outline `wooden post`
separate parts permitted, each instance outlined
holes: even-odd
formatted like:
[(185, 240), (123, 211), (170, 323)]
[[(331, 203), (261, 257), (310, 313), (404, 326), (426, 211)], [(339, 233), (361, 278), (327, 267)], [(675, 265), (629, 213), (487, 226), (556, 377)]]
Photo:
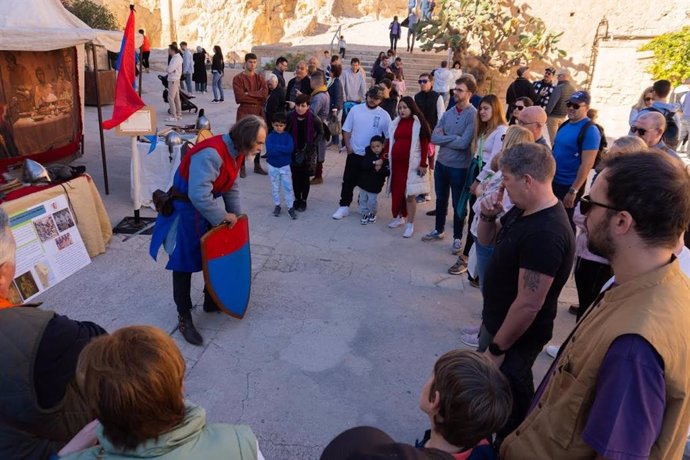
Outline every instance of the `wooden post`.
[(109, 196), (109, 187), (106, 156), (103, 129), (102, 125), (103, 119), (100, 97), (99, 83), (98, 78), (98, 70), (96, 45), (91, 42), (93, 61), (95, 83), (96, 101), (99, 124), (99, 131), (101, 152), (105, 194)]

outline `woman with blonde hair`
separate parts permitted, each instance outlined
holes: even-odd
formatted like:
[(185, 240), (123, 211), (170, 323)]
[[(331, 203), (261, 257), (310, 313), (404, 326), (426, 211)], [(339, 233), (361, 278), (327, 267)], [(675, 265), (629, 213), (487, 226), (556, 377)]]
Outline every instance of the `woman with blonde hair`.
[[(511, 148), (519, 144), (534, 142), (534, 135), (527, 129), (516, 124), (507, 128), (500, 152), (492, 158), (489, 168), (490, 172), (488, 177), (481, 182), (476, 188), (477, 199), (473, 206), (475, 213), (470, 225), (470, 232), (475, 241), (469, 256), (468, 265), (473, 268), (473, 273), (468, 273), (469, 283), (475, 287), (481, 287), (487, 264), (493, 253), (494, 246), (482, 245), (477, 238), (477, 234), (480, 206), (482, 200), (487, 198), (498, 191), (502, 183), (502, 174), (498, 167), (499, 158)], [(478, 347), (479, 343), (478, 338), (480, 325), (461, 328), (461, 341), (469, 346)], [(514, 206), (506, 192), (503, 196), (504, 214)], [(455, 265), (449, 269), (449, 273), (460, 262), (460, 256)]]
[[(504, 110), (499, 99), (496, 95), (490, 94), (481, 98), (475, 121), (475, 132), (472, 143), (471, 148), (475, 154), (467, 171), (467, 175), (465, 179), (465, 185), (457, 205), (457, 212), (459, 216), (464, 216), (468, 201), (470, 208), (468, 222), (472, 222), (474, 215), (473, 206), (476, 200), (475, 191), (477, 186), (481, 181), (489, 176), (491, 171), (489, 166), (493, 157), (501, 150), (503, 138), (507, 128), (507, 124), (504, 114)], [(455, 240), (453, 244), (453, 255), (460, 255), (455, 265), (449, 269), (449, 273), (457, 275), (467, 272), (467, 262), (469, 253), (474, 240), (468, 232), (462, 253), (460, 240)]]
[(86, 346), (81, 353), (77, 367), (77, 378), (97, 420), (88, 425), (59, 453), (60, 457), (72, 460), (93, 459), (128, 459), (152, 457), (168, 459), (263, 459), (255, 436), (248, 426), (206, 423), (205, 409), (184, 400), (183, 389), (185, 362), (175, 342), (163, 330), (150, 326), (130, 326), (118, 330), (111, 335), (99, 337)]
[(651, 107), (654, 100), (653, 96), (654, 94), (652, 86), (646, 88), (641, 94), (636, 104), (631, 107), (629, 118), (629, 124), (631, 127), (636, 120), (639, 114), (639, 112), (647, 108)]

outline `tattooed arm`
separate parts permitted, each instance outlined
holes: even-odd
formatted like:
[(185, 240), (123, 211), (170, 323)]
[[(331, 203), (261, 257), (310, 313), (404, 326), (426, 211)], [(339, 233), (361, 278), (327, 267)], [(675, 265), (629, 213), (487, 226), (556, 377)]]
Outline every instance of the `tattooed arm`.
[(539, 272), (527, 269), (520, 268), (519, 272), (518, 289), (518, 293), (516, 298), (511, 305), (504, 321), (500, 328), (495, 335), (493, 342), (497, 344), (502, 350), (507, 350), (520, 338), (529, 327), (539, 312), (545, 301), (548, 292), (553, 282), (554, 278)]

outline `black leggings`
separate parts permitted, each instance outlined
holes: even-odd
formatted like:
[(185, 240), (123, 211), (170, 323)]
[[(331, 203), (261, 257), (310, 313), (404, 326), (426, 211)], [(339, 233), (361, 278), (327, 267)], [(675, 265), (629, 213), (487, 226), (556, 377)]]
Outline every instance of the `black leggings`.
[[(191, 309), (194, 307), (191, 299), (191, 281), (192, 273), (186, 272), (173, 271), (173, 296), (177, 309), (178, 315), (185, 318), (191, 318)], [(205, 285), (204, 288), (204, 305), (210, 304), (215, 305), (215, 303), (209, 294)]]
[(291, 169), (295, 201), (300, 202), (306, 202), (310, 191), (310, 180), (309, 169), (304, 166), (291, 165)]
[(394, 35), (390, 35), (390, 41), (391, 49), (395, 51), (397, 48), (397, 43), (399, 39), (399, 36)]

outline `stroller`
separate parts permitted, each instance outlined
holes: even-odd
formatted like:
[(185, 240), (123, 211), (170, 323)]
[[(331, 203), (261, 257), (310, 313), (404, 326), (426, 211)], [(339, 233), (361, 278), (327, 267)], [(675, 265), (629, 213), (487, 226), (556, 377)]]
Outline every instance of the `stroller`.
[[(198, 108), (191, 100), (195, 96), (188, 95), (180, 89), (181, 110), (191, 112), (197, 113)], [(165, 89), (162, 94), (164, 102), (168, 103), (168, 81), (167, 76), (163, 75), (158, 75), (158, 77)], [(170, 112), (169, 108), (167, 112)]]

